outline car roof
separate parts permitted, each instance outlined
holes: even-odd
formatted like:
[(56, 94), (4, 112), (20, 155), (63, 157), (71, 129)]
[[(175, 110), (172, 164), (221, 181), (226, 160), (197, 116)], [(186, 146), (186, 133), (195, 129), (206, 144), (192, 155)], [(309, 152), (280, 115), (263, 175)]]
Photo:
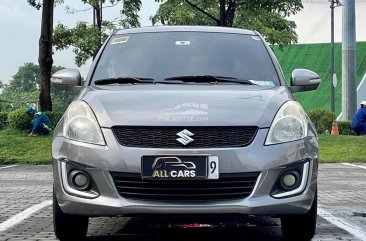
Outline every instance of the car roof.
[(254, 31), (244, 29), (232, 28), (225, 27), (205, 26), (154, 26), (152, 27), (147, 27), (135, 28), (119, 30), (116, 34), (124, 34), (145, 33), (166, 32), (202, 32), (221, 33), (238, 34), (255, 35), (259, 35)]

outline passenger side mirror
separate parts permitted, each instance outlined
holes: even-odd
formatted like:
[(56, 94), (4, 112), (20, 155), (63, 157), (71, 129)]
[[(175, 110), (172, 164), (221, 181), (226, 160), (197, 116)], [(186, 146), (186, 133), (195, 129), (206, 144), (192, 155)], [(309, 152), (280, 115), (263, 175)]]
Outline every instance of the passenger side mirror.
[(51, 82), (54, 87), (55, 88), (59, 90), (78, 90), (81, 88), (76, 88), (81, 86), (81, 76), (79, 71), (75, 69), (64, 69), (59, 71), (58, 71), (52, 75), (51, 80)]
[(305, 69), (297, 69), (293, 70), (290, 82), (290, 89), (292, 93), (299, 92), (314, 90), (318, 87), (321, 81), (319, 75), (312, 71)]

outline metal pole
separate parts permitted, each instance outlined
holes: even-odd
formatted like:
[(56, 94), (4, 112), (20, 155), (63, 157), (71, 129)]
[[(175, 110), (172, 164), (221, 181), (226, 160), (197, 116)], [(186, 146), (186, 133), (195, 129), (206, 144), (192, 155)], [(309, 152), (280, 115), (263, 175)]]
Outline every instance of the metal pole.
[(355, 0), (347, 0), (343, 2), (344, 6), (343, 11), (343, 30), (342, 57), (342, 113), (344, 120), (351, 120), (357, 108), (356, 77), (356, 40), (355, 17)]
[(334, 16), (335, 0), (331, 0), (331, 41), (331, 64), (330, 77), (331, 95), (331, 110), (334, 114), (335, 112), (335, 89), (333, 77), (334, 77), (334, 36)]

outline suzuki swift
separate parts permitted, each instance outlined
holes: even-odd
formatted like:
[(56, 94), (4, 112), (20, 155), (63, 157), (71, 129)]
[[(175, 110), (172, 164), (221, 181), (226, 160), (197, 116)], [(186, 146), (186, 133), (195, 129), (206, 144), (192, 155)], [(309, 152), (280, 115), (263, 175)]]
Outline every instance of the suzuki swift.
[(294, 98), (291, 93), (316, 89), (320, 82), (319, 76), (310, 70), (295, 69), (287, 86), (280, 67), (271, 49), (258, 32), (240, 29), (213, 27), (153, 27), (121, 30), (111, 35), (100, 50), (82, 87), (79, 70), (65, 69), (54, 74), (51, 81), (54, 87), (64, 90), (80, 90), (80, 94), (67, 110), (55, 129), (52, 147), (54, 182), (54, 194), (53, 211), (55, 235), (61, 240), (83, 239), (86, 235), (89, 217), (107, 216), (146, 217), (160, 214), (194, 216), (214, 215), (219, 220), (228, 215), (264, 215), (281, 219), (283, 238), (289, 240), (309, 240), (314, 236), (317, 213), (317, 192), (318, 148), (316, 131), (300, 104)]

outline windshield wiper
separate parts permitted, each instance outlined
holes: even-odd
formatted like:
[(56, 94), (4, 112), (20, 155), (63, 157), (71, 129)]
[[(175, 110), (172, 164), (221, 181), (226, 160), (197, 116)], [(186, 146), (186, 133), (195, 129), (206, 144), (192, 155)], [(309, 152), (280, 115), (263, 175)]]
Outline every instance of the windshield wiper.
[(150, 78), (140, 77), (116, 77), (114, 78), (108, 78), (95, 80), (94, 83), (96, 85), (101, 85), (118, 84), (127, 84), (146, 83), (154, 83), (154, 79)]
[(250, 85), (255, 85), (255, 83), (251, 82), (252, 81), (246, 80), (238, 79), (234, 77), (219, 76), (209, 75), (199, 75), (197, 76), (177, 76), (173, 77), (165, 78), (165, 80), (179, 80), (185, 82), (204, 83), (212, 83), (227, 82), (243, 84)]
[(119, 77), (100, 79), (94, 81), (95, 86), (96, 85), (122, 84), (155, 84), (159, 83), (166, 84), (179, 84), (187, 82), (202, 83), (212, 83), (216, 84), (220, 82), (226, 82), (242, 84), (251, 85), (255, 85), (254, 83), (248, 80), (244, 80), (238, 79), (234, 77), (216, 76), (210, 75), (201, 75), (199, 76), (179, 76), (166, 78), (163, 80), (154, 80), (153, 78), (141, 77), (128, 77), (130, 76), (123, 77)]

